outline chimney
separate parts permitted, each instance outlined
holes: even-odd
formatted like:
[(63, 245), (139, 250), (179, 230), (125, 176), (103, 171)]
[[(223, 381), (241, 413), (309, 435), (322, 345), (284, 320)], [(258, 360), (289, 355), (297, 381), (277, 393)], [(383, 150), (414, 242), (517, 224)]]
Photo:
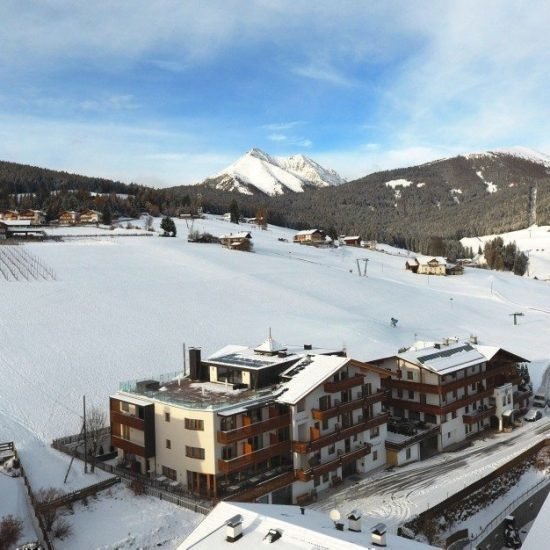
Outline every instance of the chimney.
[(382, 547), (386, 547), (386, 524), (380, 523), (376, 525), (371, 529), (371, 538), (374, 545)]
[(190, 371), (189, 376), (191, 380), (201, 380), (201, 348), (194, 348), (189, 348), (189, 359)]
[(348, 527), (349, 531), (357, 532), (361, 532), (361, 519), (362, 515), (360, 511), (356, 510), (351, 511), (347, 517), (349, 522)]
[(304, 344), (304, 350), (312, 350), (312, 345), (310, 344)]
[(243, 536), (242, 529), (242, 524), (243, 520), (242, 516), (239, 514), (226, 521), (226, 541), (232, 543), (238, 540)]
[(477, 345), (478, 343), (478, 337), (476, 336), (477, 335), (471, 334), (469, 338), (471, 344)]

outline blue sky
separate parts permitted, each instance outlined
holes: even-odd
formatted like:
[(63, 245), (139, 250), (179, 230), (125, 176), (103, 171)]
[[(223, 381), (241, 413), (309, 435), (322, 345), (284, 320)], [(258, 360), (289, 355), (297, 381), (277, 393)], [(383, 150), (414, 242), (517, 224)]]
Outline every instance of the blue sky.
[(0, 11), (0, 159), (160, 186), (195, 183), (219, 171), (254, 146), (277, 156), (302, 153), (352, 179), (380, 169), (406, 166), (460, 153), (521, 145), (549, 153), (550, 85), (550, 10), (546, 1), (494, 0), (477, 1), (261, 0), (95, 0), (91, 2), (68, 0), (1, 0)]

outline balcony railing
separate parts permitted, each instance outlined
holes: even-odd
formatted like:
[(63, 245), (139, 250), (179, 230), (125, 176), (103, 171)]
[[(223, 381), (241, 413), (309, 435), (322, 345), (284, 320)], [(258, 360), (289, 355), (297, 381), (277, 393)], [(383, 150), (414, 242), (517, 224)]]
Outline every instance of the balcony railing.
[(333, 393), (346, 390), (356, 386), (361, 386), (364, 382), (364, 375), (357, 374), (351, 377), (340, 380), (336, 382), (325, 382), (324, 387), (324, 391), (328, 393)]
[(293, 471), (288, 471), (273, 478), (239, 491), (225, 498), (225, 500), (232, 500), (242, 502), (252, 502), (264, 495), (284, 487), (292, 483), (295, 477)]
[(339, 441), (346, 439), (374, 427), (378, 426), (388, 421), (389, 413), (383, 413), (372, 418), (366, 419), (350, 427), (344, 428), (331, 433), (314, 440), (306, 441), (292, 441), (292, 451), (302, 454), (313, 452)]
[(371, 450), (371, 446), (365, 443), (365, 444), (350, 452), (341, 454), (329, 462), (303, 470), (305, 469), (296, 470), (295, 475), (296, 479), (302, 481), (308, 481), (315, 477), (317, 477), (335, 470), (340, 466), (346, 464), (370, 454)]
[(387, 439), (385, 442), (385, 448), (389, 450), (400, 450), (407, 447), (411, 445), (432, 437), (440, 432), (440, 425), (435, 425), (427, 429), (420, 431), (412, 436), (407, 438), (400, 441), (392, 441)]
[(284, 441), (268, 447), (231, 459), (226, 460), (222, 459), (218, 459), (218, 467), (221, 473), (228, 474), (247, 468), (253, 465), (269, 459), (275, 456), (290, 454), (290, 441)]
[(383, 380), (383, 387), (415, 391), (422, 393), (440, 394), (445, 393), (489, 379), (493, 378), (499, 375), (511, 374), (515, 374), (515, 367), (510, 365), (501, 365), (482, 372), (471, 375), (466, 377), (453, 379), (439, 384), (431, 384), (406, 380), (397, 378), (388, 378)]
[(120, 412), (122, 411), (111, 410), (110, 415), (111, 425), (118, 423), (124, 425), (143, 431), (145, 430), (145, 420), (135, 416), (128, 413)]
[(283, 415), (231, 430), (217, 432), (217, 441), (222, 444), (228, 444), (233, 443), (242, 439), (249, 438), (273, 430), (290, 426), (290, 414), (285, 414)]
[(495, 414), (496, 408), (495, 406), (492, 406), (463, 415), (463, 422), (466, 424), (472, 424), (491, 416)]
[(490, 388), (486, 390), (470, 394), (466, 397), (461, 399), (440, 405), (421, 403), (417, 401), (392, 398), (388, 399), (387, 404), (394, 407), (413, 411), (429, 413), (439, 415), (449, 413), (476, 401), (493, 395), (494, 388)]
[(522, 391), (517, 390), (519, 391), (513, 393), (513, 400), (514, 404), (518, 403), (532, 396), (532, 392), (528, 390)]
[(385, 396), (385, 390), (380, 390), (368, 396), (346, 402), (336, 404), (329, 408), (323, 410), (319, 409), (312, 409), (312, 416), (315, 420), (324, 421), (328, 419), (359, 408), (364, 408), (381, 401)]

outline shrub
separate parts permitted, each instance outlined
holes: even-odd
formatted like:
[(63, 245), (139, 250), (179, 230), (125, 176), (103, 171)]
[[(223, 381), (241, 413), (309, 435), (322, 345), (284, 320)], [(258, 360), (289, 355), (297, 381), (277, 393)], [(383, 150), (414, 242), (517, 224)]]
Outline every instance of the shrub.
[(64, 518), (61, 517), (57, 519), (53, 525), (51, 532), (54, 538), (62, 540), (71, 536), (72, 534), (72, 527), (70, 523)]
[(11, 546), (15, 544), (22, 535), (23, 527), (23, 522), (11, 515), (6, 515), (0, 521), (0, 550), (7, 550)]
[(136, 496), (142, 495), (145, 494), (145, 486), (142, 480), (133, 480), (130, 484), (130, 488)]

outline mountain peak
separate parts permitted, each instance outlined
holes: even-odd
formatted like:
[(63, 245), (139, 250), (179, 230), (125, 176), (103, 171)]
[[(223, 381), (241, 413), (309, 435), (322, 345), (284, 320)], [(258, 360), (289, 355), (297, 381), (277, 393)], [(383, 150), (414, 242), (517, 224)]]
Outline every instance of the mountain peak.
[(215, 188), (230, 191), (236, 191), (246, 194), (254, 194), (255, 190), (272, 196), (292, 192), (303, 192), (306, 187), (326, 187), (330, 185), (337, 185), (346, 181), (333, 170), (326, 169), (311, 159), (301, 154), (294, 155), (290, 157), (274, 157), (258, 148), (252, 148), (243, 156), (209, 180), (215, 180), (213, 184)]

